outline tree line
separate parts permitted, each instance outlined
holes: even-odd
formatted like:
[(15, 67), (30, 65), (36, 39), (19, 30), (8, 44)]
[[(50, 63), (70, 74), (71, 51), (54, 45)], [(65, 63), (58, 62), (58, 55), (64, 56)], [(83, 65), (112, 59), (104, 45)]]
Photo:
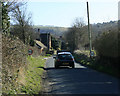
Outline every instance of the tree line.
[[(99, 59), (100, 60), (104, 61), (112, 65), (112, 66), (116, 66), (120, 65), (118, 63), (119, 53), (118, 55), (119, 51), (118, 53), (119, 47), (119, 41), (120, 41), (118, 37), (119, 37), (119, 33), (117, 27), (112, 27), (110, 28), (105, 29), (107, 30), (102, 30), (101, 34), (97, 34), (100, 35), (96, 37), (96, 36), (97, 35), (92, 33), (92, 49), (96, 51), (97, 56)], [(74, 21), (72, 26), (67, 33), (66, 36), (65, 36), (68, 47), (68, 49), (70, 49), (73, 53), (76, 50), (89, 50), (89, 44), (88, 29), (87, 24), (86, 26), (82, 18), (76, 18), (75, 21)], [(92, 30), (92, 25), (90, 25), (91, 27)]]

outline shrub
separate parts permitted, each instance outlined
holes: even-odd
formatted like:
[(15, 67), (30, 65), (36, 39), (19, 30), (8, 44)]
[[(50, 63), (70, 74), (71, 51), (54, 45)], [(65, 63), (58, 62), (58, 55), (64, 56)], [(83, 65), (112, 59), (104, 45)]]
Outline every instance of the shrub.
[(118, 36), (117, 38), (118, 35), (116, 30), (112, 30), (114, 31), (105, 32), (98, 38), (94, 41), (94, 46), (97, 52), (97, 55), (102, 56), (115, 58), (118, 57)]
[(112, 31), (105, 32), (98, 38), (94, 41), (94, 45), (95, 49), (97, 52), (97, 56), (101, 57), (100, 58), (100, 61), (102, 61), (101, 65), (102, 64), (106, 66), (109, 66), (117, 68), (119, 64), (118, 63), (118, 34), (117, 30), (110, 30)]

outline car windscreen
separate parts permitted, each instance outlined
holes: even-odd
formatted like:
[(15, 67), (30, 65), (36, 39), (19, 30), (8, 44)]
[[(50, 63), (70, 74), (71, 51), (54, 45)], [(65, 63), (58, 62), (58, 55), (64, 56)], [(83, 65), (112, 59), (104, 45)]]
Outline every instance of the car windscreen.
[(68, 54), (59, 54), (58, 57), (60, 60), (71, 60), (72, 59), (72, 55)]

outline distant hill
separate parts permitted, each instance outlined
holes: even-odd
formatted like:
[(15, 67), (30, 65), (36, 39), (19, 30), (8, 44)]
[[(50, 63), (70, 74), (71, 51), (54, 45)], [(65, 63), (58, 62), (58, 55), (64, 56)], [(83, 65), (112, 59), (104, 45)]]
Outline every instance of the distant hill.
[(40, 29), (40, 33), (45, 33), (50, 32), (52, 35), (57, 36), (63, 36), (65, 32), (66, 33), (67, 32), (69, 28), (64, 27), (60, 27), (48, 26), (43, 26), (40, 25), (32, 27), (34, 28), (35, 32), (38, 32), (38, 29)]
[[(106, 22), (94, 24), (93, 23), (91, 28), (92, 34), (94, 38), (98, 36), (102, 33), (106, 31), (108, 31), (112, 29), (117, 29), (118, 25), (117, 21), (109, 21), (111, 22)], [(36, 33), (37, 31), (38, 33), (38, 29), (40, 29), (40, 33), (45, 33), (50, 32), (52, 35), (60, 37), (58, 36), (64, 36), (67, 31), (68, 33), (69, 27), (63, 27), (49, 26), (35, 25), (37, 26), (33, 26), (33, 27)]]
[(109, 21), (111, 22), (106, 22), (94, 24), (92, 24), (92, 29), (91, 27), (92, 34), (94, 38), (98, 36), (104, 32), (107, 32), (113, 29), (118, 29), (118, 22), (116, 21)]

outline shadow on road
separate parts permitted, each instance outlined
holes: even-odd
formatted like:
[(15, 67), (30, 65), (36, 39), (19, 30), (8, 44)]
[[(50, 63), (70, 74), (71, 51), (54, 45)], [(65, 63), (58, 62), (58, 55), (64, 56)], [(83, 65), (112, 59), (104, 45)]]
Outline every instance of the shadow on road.
[[(48, 79), (49, 85), (50, 86), (52, 86), (51, 92), (48, 93), (57, 94), (89, 94), (102, 94), (104, 96), (103, 93), (106, 96), (110, 96), (112, 95), (114, 96), (119, 93), (119, 84), (117, 79), (108, 75), (106, 75), (102, 73), (96, 71), (80, 65), (80, 64), (75, 63), (75, 68), (65, 67), (61, 67), (57, 69), (55, 69), (54, 65), (54, 61), (52, 59), (48, 59), (46, 66), (48, 67), (44, 68), (47, 72)], [(93, 95), (96, 96), (98, 95)]]
[(53, 87), (53, 90), (50, 92), (54, 93), (71, 94), (117, 94), (119, 92), (118, 87), (118, 81), (115, 79), (100, 73), (96, 72), (96, 71), (85, 68), (75, 68), (73, 69), (68, 67), (64, 67), (57, 69), (50, 67), (52, 68), (45, 68), (47, 69), (44, 69), (48, 71), (48, 75), (50, 79), (50, 81)]
[(46, 67), (38, 67), (36, 68), (41, 68), (45, 70), (51, 70), (56, 69), (54, 70), (61, 69), (80, 69), (78, 68), (72, 68), (68, 66), (62, 66), (58, 68), (52, 67), (44, 68)]
[(53, 67), (48, 67), (50, 68), (45, 68), (45, 70), (46, 70), (57, 69), (55, 70), (60, 69), (72, 69), (69, 67), (61, 67), (57, 68)]
[[(56, 69), (55, 67), (51, 67), (47, 68), (43, 67), (38, 67), (36, 68), (41, 68), (45, 70), (49, 70)], [(58, 67), (60, 68), (56, 68), (59, 69), (71, 69), (68, 67)]]

